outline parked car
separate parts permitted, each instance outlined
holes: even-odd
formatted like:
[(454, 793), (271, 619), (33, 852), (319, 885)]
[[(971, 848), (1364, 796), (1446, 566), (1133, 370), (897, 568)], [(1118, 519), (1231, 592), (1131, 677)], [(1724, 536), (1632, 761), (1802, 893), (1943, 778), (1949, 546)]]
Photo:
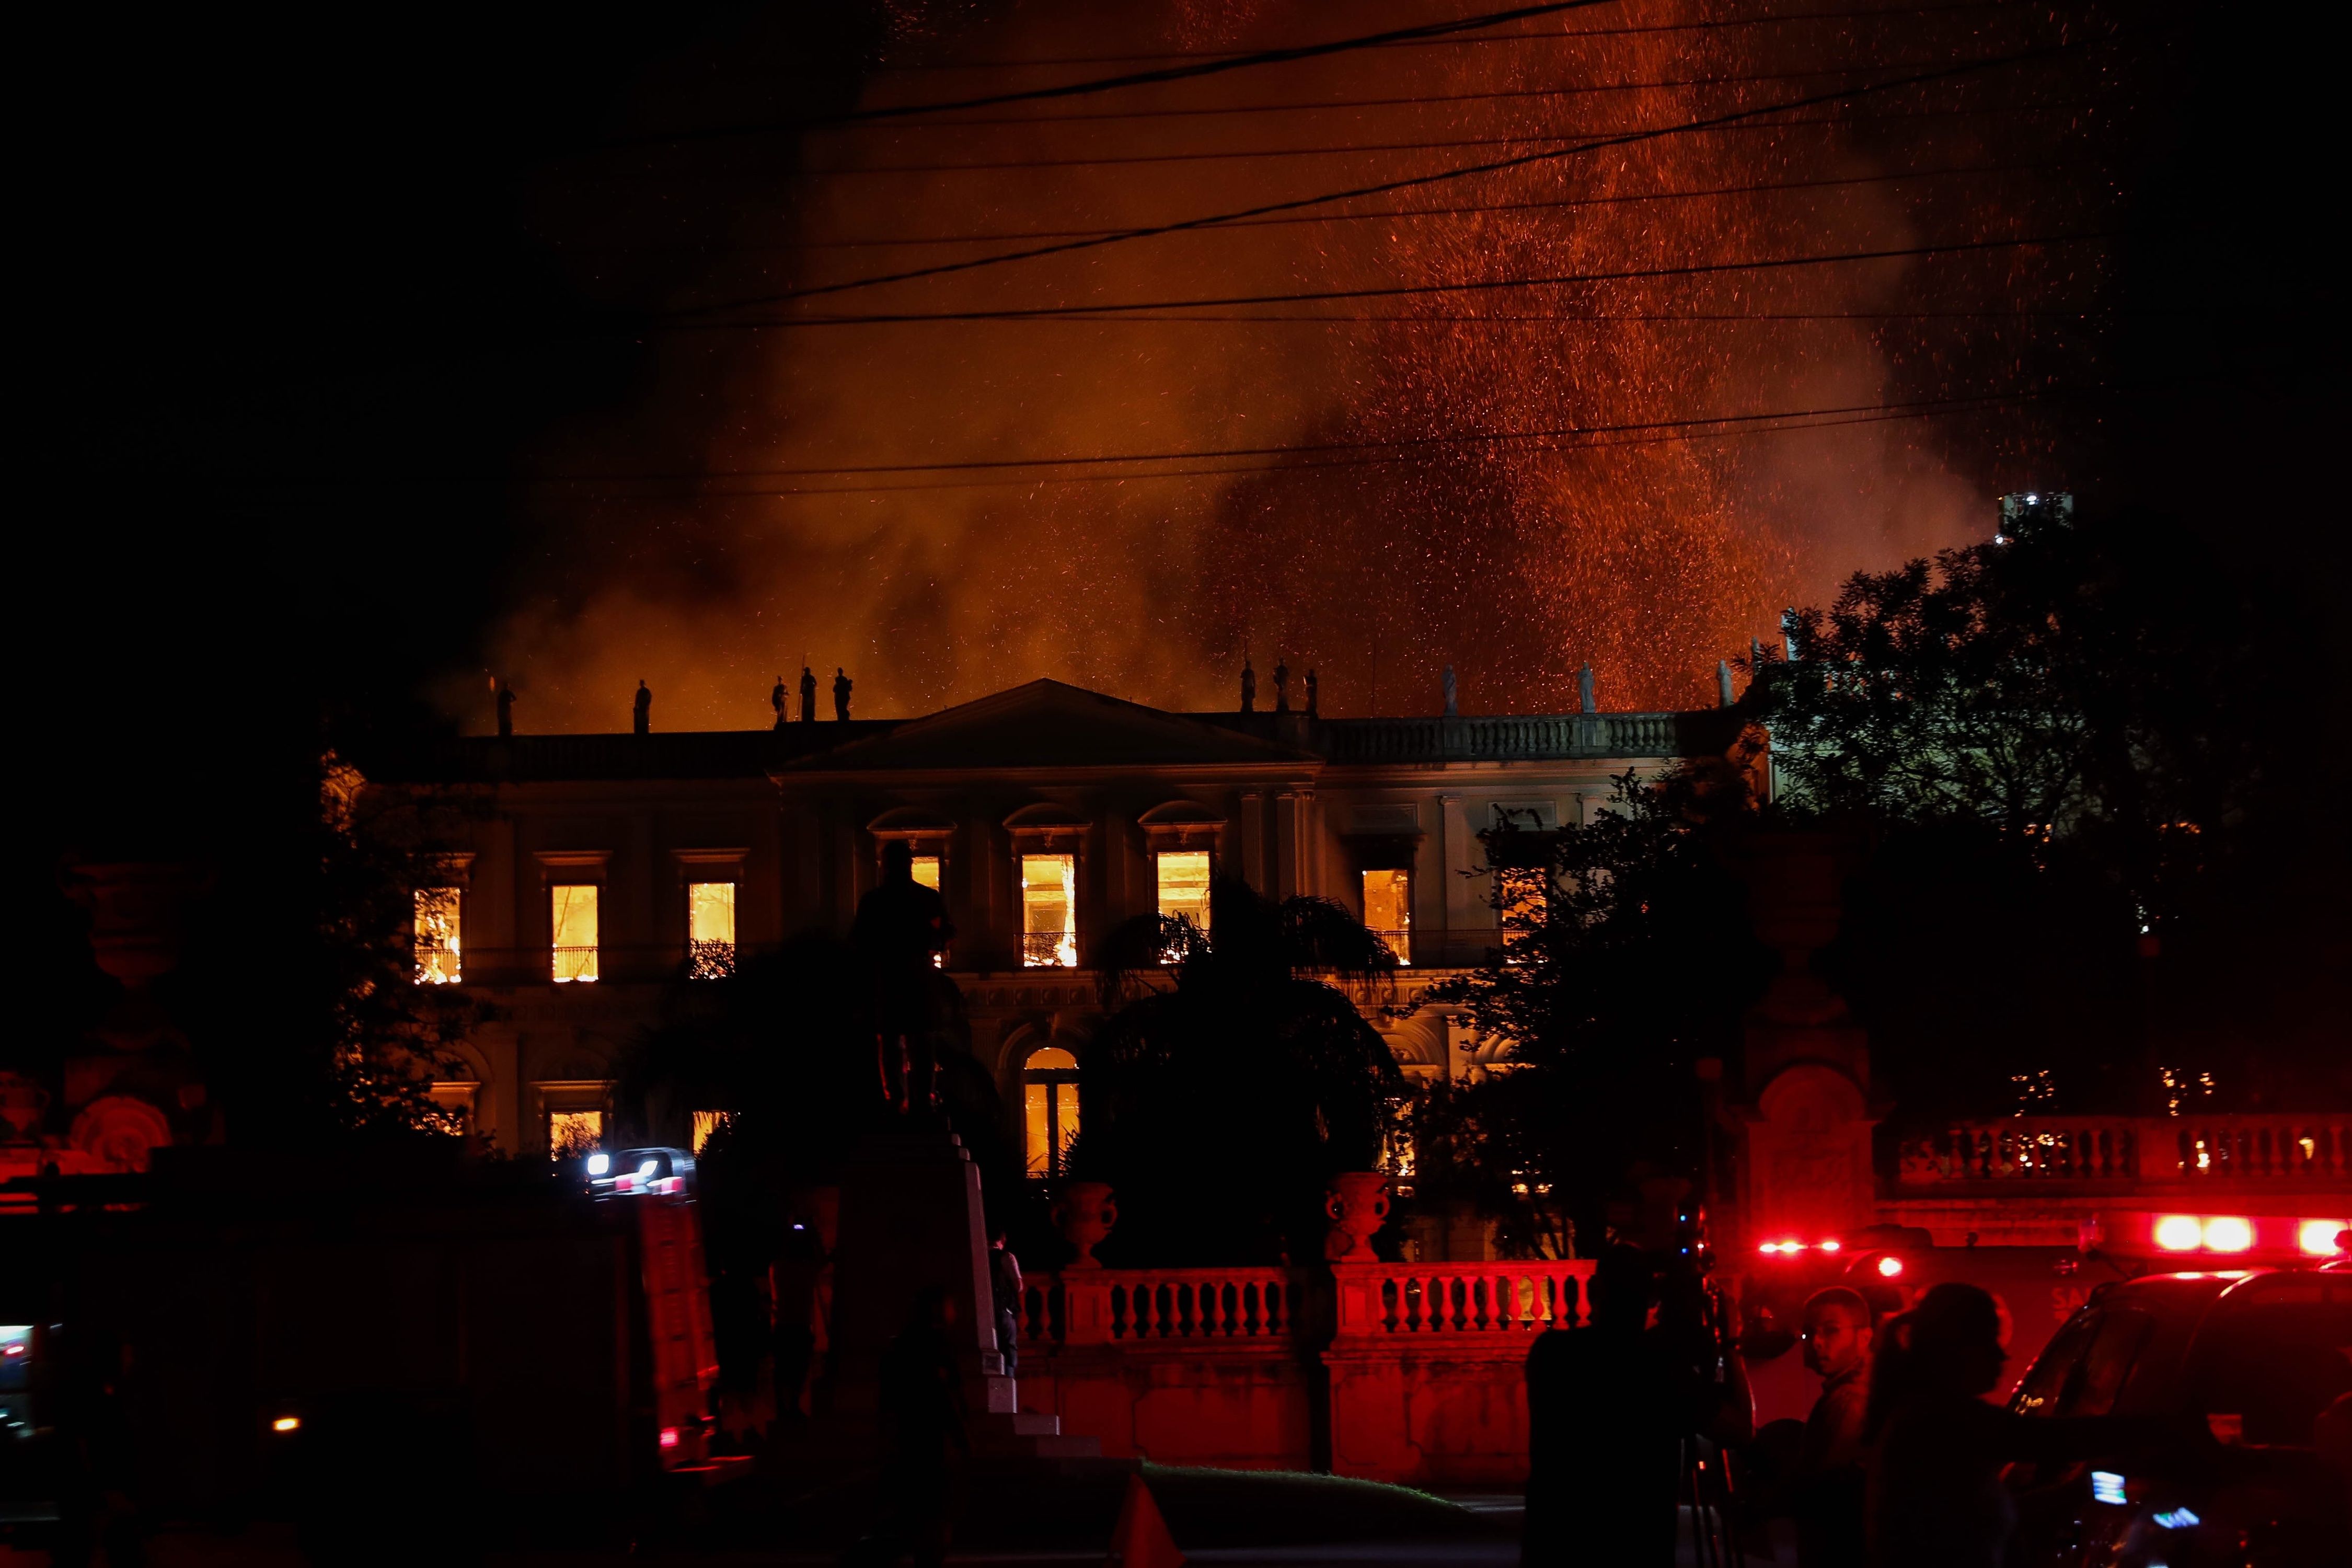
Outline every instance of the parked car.
[(2014, 1391), (2009, 1408), (2030, 1419), (2113, 1415), (2171, 1419), (2191, 1431), (2200, 1418), (2215, 1442), (2164, 1464), (2119, 1469), (2095, 1463), (2012, 1464), (2005, 1477), (2018, 1500), (2023, 1562), (2051, 1568), (2308, 1568), (2352, 1563), (2352, 1519), (2346, 1455), (2320, 1447), (2320, 1430), (2345, 1418), (2352, 1391), (2352, 1272), (2312, 1268), (2156, 1275), (2102, 1286), (2055, 1335)]

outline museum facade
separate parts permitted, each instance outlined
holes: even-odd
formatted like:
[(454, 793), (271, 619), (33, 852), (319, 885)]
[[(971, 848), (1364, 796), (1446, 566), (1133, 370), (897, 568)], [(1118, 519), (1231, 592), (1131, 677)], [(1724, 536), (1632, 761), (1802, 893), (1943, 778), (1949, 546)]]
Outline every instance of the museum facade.
[(577, 1148), (604, 1137), (618, 1052), (657, 1018), (670, 987), (727, 974), (740, 959), (812, 929), (845, 933), (891, 841), (912, 850), (918, 878), (940, 889), (956, 930), (945, 963), (964, 994), (974, 1051), (1021, 1118), (1033, 1174), (1052, 1175), (1076, 1117), (1076, 1088), (1098, 1009), (1091, 958), (1105, 933), (1137, 914), (1181, 913), (1204, 921), (1211, 878), (1236, 875), (1267, 896), (1316, 895), (1341, 904), (1383, 935), (1402, 962), (1394, 988), (1359, 1000), (1411, 1074), (1465, 1076), (1494, 1052), (1420, 994), (1498, 943), (1495, 886), (1478, 836), (1500, 821), (1552, 830), (1606, 808), (1615, 776), (1727, 753), (1739, 725), (1730, 710), (1329, 719), (1292, 712), (1180, 713), (1042, 679), (919, 718), (784, 723), (771, 731), (483, 737), (455, 740), (366, 766), (369, 789), (465, 802), (440, 884), (417, 897), (418, 979), (477, 993), (489, 1016), (457, 1047), (463, 1065), (434, 1092), (494, 1146), (520, 1155)]

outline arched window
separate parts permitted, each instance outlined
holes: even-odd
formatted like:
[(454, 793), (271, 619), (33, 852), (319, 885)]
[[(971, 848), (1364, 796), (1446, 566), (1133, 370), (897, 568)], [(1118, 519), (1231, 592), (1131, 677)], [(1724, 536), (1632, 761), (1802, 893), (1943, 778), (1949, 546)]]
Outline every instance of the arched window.
[(1024, 1096), (1027, 1174), (1034, 1178), (1057, 1177), (1065, 1173), (1069, 1142), (1079, 1130), (1078, 1063), (1069, 1050), (1049, 1046), (1030, 1052), (1024, 1064)]

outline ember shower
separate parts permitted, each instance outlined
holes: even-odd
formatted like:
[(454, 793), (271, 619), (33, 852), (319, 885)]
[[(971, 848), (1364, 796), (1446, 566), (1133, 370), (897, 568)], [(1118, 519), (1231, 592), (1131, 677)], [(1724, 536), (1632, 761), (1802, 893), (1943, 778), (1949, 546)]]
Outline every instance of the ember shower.
[[(1596, 5), (1475, 34), (1119, 91), (775, 136), (657, 142), (550, 189), (544, 220), (557, 232), (602, 213), (608, 240), (575, 249), (598, 286), (654, 288), (669, 311), (654, 395), (625, 419), (554, 442), (549, 472), (684, 470), (694, 479), (546, 486), (547, 563), (502, 628), (497, 657), (524, 691), (527, 728), (618, 728), (636, 679), (652, 682), (663, 729), (759, 723), (775, 674), (847, 667), (864, 713), (918, 711), (1044, 674), (1171, 706), (1224, 705), (1242, 658), (1318, 667), (1331, 710), (1429, 710), (1449, 663), (1472, 710), (1560, 709), (1590, 661), (1609, 707), (1691, 705), (1792, 597), (1821, 595), (1847, 573), (1980, 535), (1993, 492), (2040, 479), (2063, 456), (2060, 391), (2096, 375), (2105, 182), (2122, 92), (2096, 17), (2007, 3), (1891, 8), (1810, 0), (1807, 8), (1685, 1)], [(960, 100), (1466, 14), (1471, 7), (906, 5), (861, 91), (863, 106)], [(1154, 225), (1508, 158), (2071, 44), (2020, 63), (1237, 224), (774, 304), (703, 309), (1024, 247), (1024, 238)], [(697, 86), (757, 76), (741, 58), (686, 62), (648, 121), (730, 122)], [(1882, 259), (1657, 274), (1711, 264), (1924, 249)], [(807, 314), (963, 318), (745, 330)], [(1818, 410), (1793, 430), (1689, 422)], [(1251, 455), (1108, 464), (1027, 459), (1240, 451)], [(1338, 292), (1351, 297), (1171, 308), (1171, 301)], [(1075, 305), (1104, 312), (1019, 321), (973, 315)], [(1465, 289), (1460, 285), (1595, 274), (1613, 280)]]

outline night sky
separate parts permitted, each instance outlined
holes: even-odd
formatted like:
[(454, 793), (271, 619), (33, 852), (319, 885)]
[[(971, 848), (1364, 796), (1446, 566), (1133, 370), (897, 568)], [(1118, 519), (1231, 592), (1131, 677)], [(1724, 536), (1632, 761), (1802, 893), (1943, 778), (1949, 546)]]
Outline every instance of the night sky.
[[(1711, 669), (1789, 597), (1822, 598), (1844, 573), (1976, 538), (2001, 489), (2065, 483), (2097, 509), (2164, 508), (2274, 579), (2277, 607), (2343, 647), (2342, 267), (2329, 221), (2343, 152), (2323, 57), (2216, 6), (1609, 5), (1517, 26), (1622, 30), (1614, 41), (1381, 51), (995, 113), (1156, 112), (1052, 127), (789, 129), (852, 108), (991, 92), (1465, 14), (1474, 6), (1131, 6), (1115, 29), (1078, 6), (907, 4), (410, 8), (331, 14), (51, 15), (18, 54), (40, 111), (19, 179), (35, 349), (24, 393), (32, 594), (65, 645), (27, 640), (37, 730), (69, 739), (47, 819), (64, 841), (118, 831), (126, 809), (162, 817), (258, 753), (387, 724), (486, 728), (491, 670), (518, 682), (523, 728), (623, 728), (635, 676), (650, 679), (665, 729), (759, 724), (769, 682), (801, 658), (859, 676), (860, 713), (913, 712), (1047, 673), (1170, 705), (1222, 703), (1240, 654), (1318, 663), (1338, 711), (1429, 708), (1439, 665), (1459, 663), (1472, 709), (1552, 709), (1579, 661), (1603, 668), (1605, 706), (1702, 701)], [(1416, 194), (1425, 205), (1581, 202), (1555, 213), (1257, 227), (767, 307), (709, 307), (978, 249), (869, 246), (874, 237), (1031, 234), (1154, 222), (1442, 168), (1557, 122), (1583, 136), (1983, 56), (2063, 45), (2055, 60), (1883, 103), (1845, 123), (1640, 144), (1609, 164)], [(746, 332), (740, 323), (798, 310), (926, 312), (1369, 289), (2012, 237), (2088, 236), (2062, 246), (1849, 267), (1832, 289), (1778, 275), (1249, 307), (1421, 319), (1328, 324), (925, 323)], [(1540, 452), (1427, 442), (1432, 435), (1904, 403), (2039, 386), (2052, 395), (1820, 433)], [(1433, 315), (1820, 313), (2014, 310), (2011, 325), (1550, 326)], [(910, 472), (908, 463), (1269, 447), (1213, 477), (1113, 483), (1095, 469)], [(1562, 101), (1528, 82), (1674, 84)], [(1628, 206), (1625, 195), (1713, 186), (1750, 194)], [(1808, 11), (1836, 18), (1766, 29), (1688, 26)], [(1202, 117), (1193, 110), (1345, 101), (1355, 108)], [(1266, 148), (1387, 147), (1270, 163)], [(1891, 177), (1940, 163), (1978, 170), (1910, 187)], [(1752, 194), (1840, 178), (1840, 195)]]

